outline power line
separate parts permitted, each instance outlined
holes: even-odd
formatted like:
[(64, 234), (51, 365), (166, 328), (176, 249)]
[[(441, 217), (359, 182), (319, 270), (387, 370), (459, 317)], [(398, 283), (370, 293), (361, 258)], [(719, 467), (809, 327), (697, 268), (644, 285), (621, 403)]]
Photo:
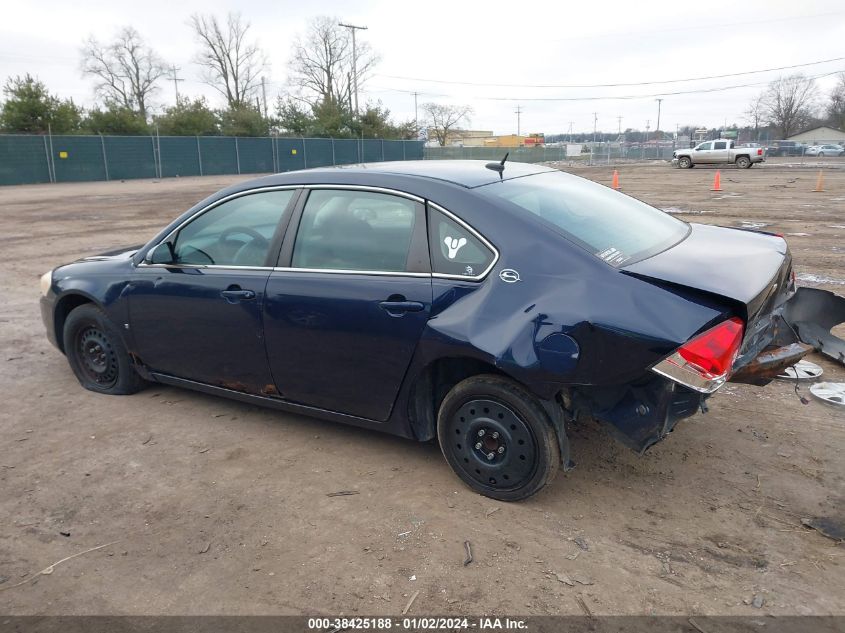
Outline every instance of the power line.
[[(472, 97), (476, 100), (505, 101), (563, 102), (588, 101), (615, 100), (630, 100), (680, 95), (718, 92), (742, 88), (769, 85), (769, 81), (743, 84), (714, 88), (646, 94), (632, 95), (598, 96), (576, 97), (526, 97), (522, 96), (508, 97)], [(807, 79), (817, 79), (834, 75), (845, 71), (845, 68), (817, 75), (808, 76)]]
[(845, 60), (845, 56), (793, 65), (727, 74), (694, 77), (666, 80), (647, 81), (643, 82), (571, 85), (567, 84), (516, 84), (482, 83), (431, 79), (381, 74), (377, 75), (387, 78), (440, 84), (469, 86), (476, 87), (525, 88), (591, 88), (624, 87), (677, 83), (714, 79), (718, 79), (786, 70), (817, 65)]

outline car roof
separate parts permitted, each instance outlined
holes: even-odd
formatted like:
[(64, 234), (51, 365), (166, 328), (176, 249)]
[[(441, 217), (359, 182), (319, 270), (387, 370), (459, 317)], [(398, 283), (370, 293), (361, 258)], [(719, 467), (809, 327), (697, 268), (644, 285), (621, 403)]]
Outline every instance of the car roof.
[(321, 167), (295, 172), (301, 174), (332, 176), (341, 172), (349, 174), (387, 174), (423, 178), (443, 181), (469, 188), (477, 187), (499, 181), (557, 170), (542, 165), (517, 162), (506, 162), (501, 178), (497, 171), (484, 167), (490, 161), (472, 160), (417, 160), (415, 161), (403, 161), (368, 163), (329, 167)]

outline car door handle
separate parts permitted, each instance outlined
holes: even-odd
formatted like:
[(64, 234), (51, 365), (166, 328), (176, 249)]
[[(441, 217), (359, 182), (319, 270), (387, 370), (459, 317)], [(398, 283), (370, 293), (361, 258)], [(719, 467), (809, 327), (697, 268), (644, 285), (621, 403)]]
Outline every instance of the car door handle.
[(251, 290), (245, 290), (237, 288), (231, 288), (221, 292), (220, 294), (229, 304), (235, 304), (244, 301), (254, 300), (256, 296), (255, 292)]
[(387, 312), (392, 316), (400, 316), (407, 312), (418, 312), (424, 310), (424, 303), (413, 301), (392, 301), (391, 300), (379, 302), (379, 307)]

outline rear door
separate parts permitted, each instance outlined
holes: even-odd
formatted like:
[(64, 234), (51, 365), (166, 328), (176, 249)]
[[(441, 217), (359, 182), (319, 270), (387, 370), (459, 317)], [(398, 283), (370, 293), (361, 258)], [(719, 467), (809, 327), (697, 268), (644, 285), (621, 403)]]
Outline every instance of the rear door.
[(406, 194), (363, 187), (312, 187), (300, 203), (283, 245), (278, 266), (270, 276), (267, 286), (264, 319), (267, 354), (279, 396), (292, 402), (378, 421), (387, 420), (416, 347), (431, 312), (432, 284), (426, 241), (426, 225), (423, 200)]
[(722, 163), (729, 162), (729, 156), (728, 141), (715, 141), (713, 144), (713, 149), (710, 153), (710, 162), (717, 163)]

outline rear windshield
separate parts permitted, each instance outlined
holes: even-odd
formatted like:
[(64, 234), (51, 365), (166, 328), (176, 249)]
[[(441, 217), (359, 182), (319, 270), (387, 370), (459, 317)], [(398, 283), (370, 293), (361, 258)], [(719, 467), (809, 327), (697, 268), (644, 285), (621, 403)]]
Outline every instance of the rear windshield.
[(475, 189), (483, 195), (503, 199), (541, 218), (569, 239), (611, 265), (617, 267), (647, 258), (680, 242), (689, 232), (688, 224), (638, 200), (591, 181), (559, 172), (549, 172), (495, 183)]

